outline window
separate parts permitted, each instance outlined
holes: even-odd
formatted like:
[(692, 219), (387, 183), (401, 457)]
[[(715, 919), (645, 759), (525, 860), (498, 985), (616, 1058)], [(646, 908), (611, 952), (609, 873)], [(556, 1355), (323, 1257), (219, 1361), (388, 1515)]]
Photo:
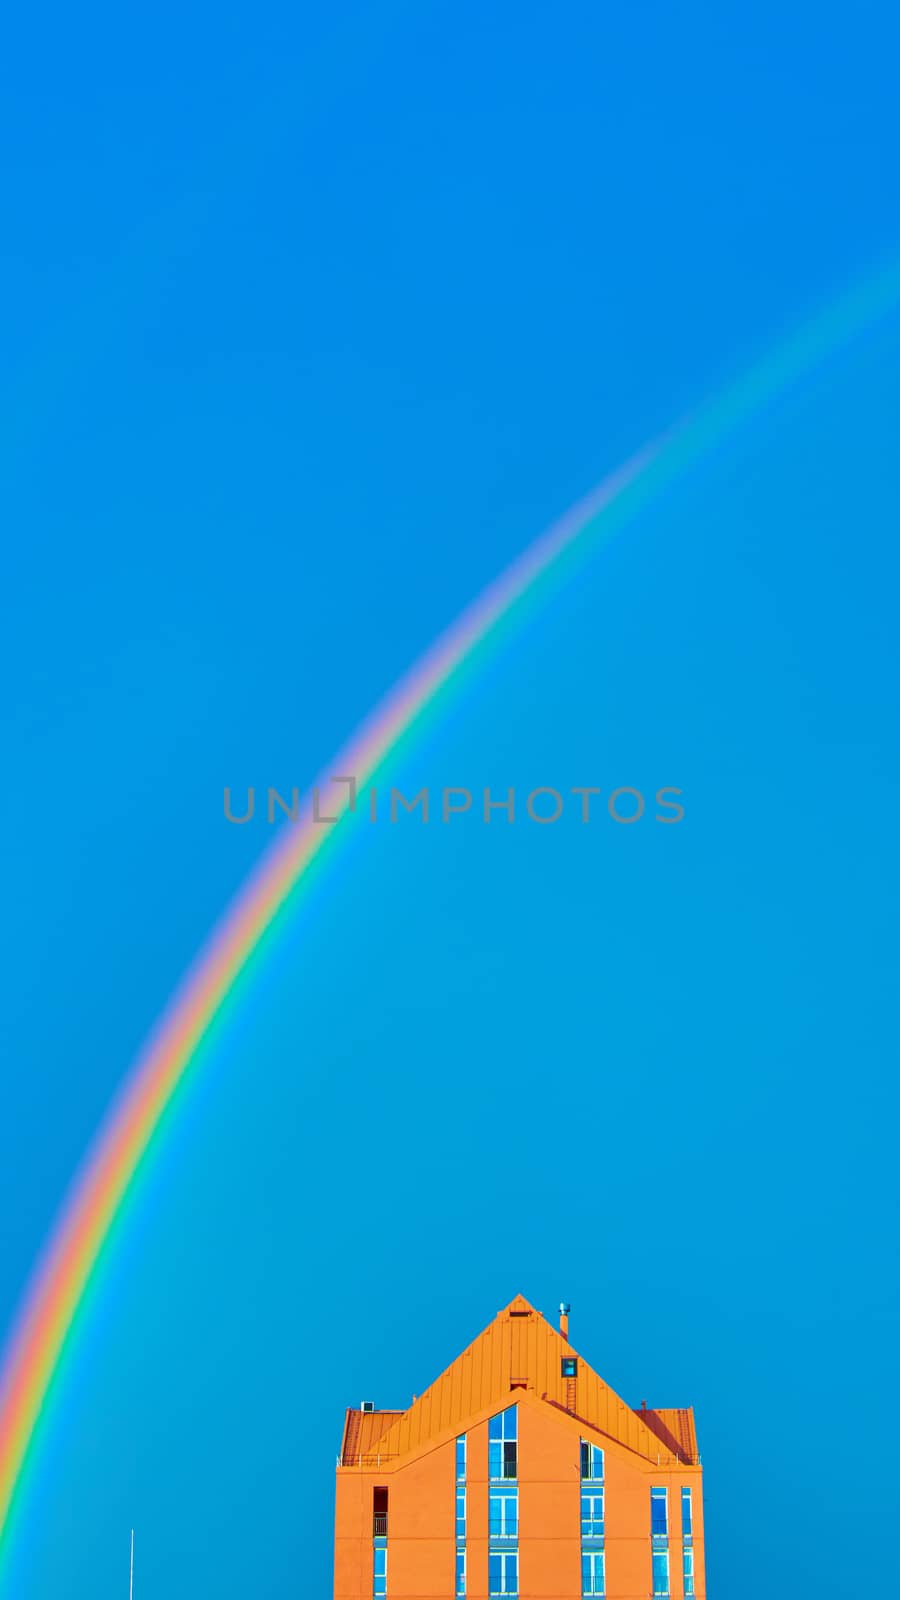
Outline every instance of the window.
[(489, 1533), (491, 1540), (515, 1540), (518, 1535), (518, 1493), (516, 1489), (497, 1489), (492, 1487), (489, 1492)]
[(605, 1592), (605, 1557), (603, 1552), (596, 1552), (582, 1554), (582, 1596), (603, 1596)]
[(583, 1540), (602, 1538), (604, 1534), (604, 1496), (602, 1490), (595, 1493), (582, 1493), (581, 1500), (581, 1523)]
[(573, 1357), (563, 1357), (561, 1361), (561, 1373), (564, 1378), (575, 1378), (577, 1375), (577, 1358)]
[(652, 1557), (653, 1595), (665, 1597), (669, 1596), (669, 1559), (667, 1551), (654, 1551)]
[(667, 1504), (667, 1490), (663, 1487), (652, 1487), (651, 1492), (651, 1533), (655, 1539), (667, 1537), (668, 1531)]
[(683, 1586), (685, 1596), (693, 1596), (695, 1592), (694, 1585), (694, 1551), (690, 1548), (686, 1548), (683, 1553)]
[(511, 1553), (489, 1553), (489, 1596), (518, 1595), (518, 1554)]
[(458, 1600), (466, 1595), (466, 1555), (465, 1546), (466, 1532), (467, 1498), (465, 1485), (467, 1464), (467, 1442), (466, 1435), (459, 1435), (456, 1440), (456, 1536), (457, 1542), (455, 1595)]
[(492, 1480), (517, 1479), (517, 1408), (512, 1406), (489, 1420), (489, 1475)]
[(685, 1542), (691, 1540), (693, 1531), (692, 1526), (692, 1492), (690, 1487), (682, 1487), (681, 1493), (682, 1515), (682, 1536)]
[(603, 1481), (604, 1475), (604, 1453), (601, 1448), (581, 1440), (581, 1476), (583, 1480)]
[(383, 1538), (387, 1536), (388, 1528), (388, 1487), (373, 1487), (373, 1537), (378, 1538)]
[(385, 1544), (374, 1546), (374, 1572), (373, 1593), (374, 1597), (382, 1597), (387, 1595), (387, 1549)]

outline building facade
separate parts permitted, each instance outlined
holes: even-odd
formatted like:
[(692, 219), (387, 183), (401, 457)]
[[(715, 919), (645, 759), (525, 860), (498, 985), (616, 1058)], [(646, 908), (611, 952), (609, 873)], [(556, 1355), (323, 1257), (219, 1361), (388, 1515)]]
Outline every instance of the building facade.
[(336, 1488), (334, 1600), (486, 1600), (497, 1595), (527, 1600), (574, 1600), (603, 1595), (608, 1600), (705, 1599), (702, 1482), (692, 1409), (631, 1409), (604, 1382), (569, 1343), (567, 1309), (562, 1307), (559, 1331), (519, 1295), (406, 1411), (378, 1410), (369, 1402), (347, 1411)]

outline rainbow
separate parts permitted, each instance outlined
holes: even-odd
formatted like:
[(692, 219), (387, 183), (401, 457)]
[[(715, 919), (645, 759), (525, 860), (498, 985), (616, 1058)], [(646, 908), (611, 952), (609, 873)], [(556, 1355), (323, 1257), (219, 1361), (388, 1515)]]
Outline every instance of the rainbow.
[[(8, 1554), (13, 1519), (48, 1404), (101, 1257), (147, 1153), (229, 1002), (272, 936), (282, 912), (321, 855), (332, 846), (352, 805), (348, 786), (330, 784), (331, 826), (307, 818), (285, 826), (222, 918), (176, 992), (131, 1069), (70, 1190), (54, 1232), (36, 1266), (0, 1367), (0, 1554)], [(636, 454), (542, 535), (445, 631), (378, 706), (328, 768), (329, 774), (353, 774), (359, 786), (370, 781), (447, 687), (548, 574), (564, 570), (566, 559), (595, 546), (590, 534), (610, 536), (659, 490), (736, 426), (846, 340), (894, 306), (900, 296), (900, 262), (864, 282), (805, 325), (712, 402)]]

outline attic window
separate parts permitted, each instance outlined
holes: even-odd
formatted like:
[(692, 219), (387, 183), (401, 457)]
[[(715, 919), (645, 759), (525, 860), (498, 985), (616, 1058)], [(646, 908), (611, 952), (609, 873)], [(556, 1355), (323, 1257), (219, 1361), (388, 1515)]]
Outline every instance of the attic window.
[(529, 1309), (518, 1309), (510, 1311), (510, 1318), (523, 1318), (530, 1317), (532, 1313)]
[(577, 1375), (577, 1358), (573, 1357), (563, 1357), (561, 1361), (561, 1375), (565, 1378), (575, 1378)]

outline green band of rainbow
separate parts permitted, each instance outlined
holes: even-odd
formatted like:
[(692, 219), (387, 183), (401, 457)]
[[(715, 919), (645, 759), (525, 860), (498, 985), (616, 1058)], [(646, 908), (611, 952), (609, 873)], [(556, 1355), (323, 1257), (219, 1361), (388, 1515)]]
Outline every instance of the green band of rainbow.
[[(203, 1043), (269, 928), (337, 828), (307, 820), (286, 826), (225, 915), (173, 999), (129, 1075), (70, 1192), (57, 1225), (33, 1275), (0, 1370), (0, 1551), (7, 1549), (12, 1511), (38, 1427), (77, 1315), (115, 1221), (164, 1114), (185, 1081)], [(844, 341), (897, 303), (900, 292), (900, 266), (894, 264), (832, 305), (695, 416), (635, 456), (532, 545), (446, 631), (380, 705), (330, 766), (330, 774), (352, 774), (360, 785), (370, 779), (475, 650), (568, 553), (587, 544), (590, 532), (611, 534), (666, 483), (735, 426)], [(332, 815), (343, 820), (349, 808), (349, 789), (332, 787)]]

